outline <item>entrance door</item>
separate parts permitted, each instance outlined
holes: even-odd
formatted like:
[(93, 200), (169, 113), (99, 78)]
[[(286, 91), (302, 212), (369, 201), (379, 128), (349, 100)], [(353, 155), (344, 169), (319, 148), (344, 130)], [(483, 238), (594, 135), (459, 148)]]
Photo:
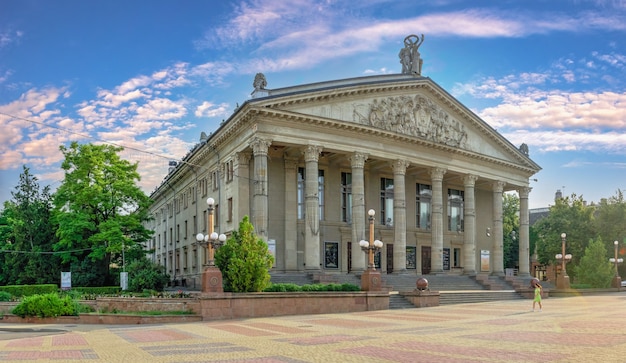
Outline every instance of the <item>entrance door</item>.
[(422, 262), (421, 260), (422, 271), (422, 275), (426, 275), (430, 273), (431, 267), (431, 247), (429, 246), (422, 246), (421, 249), (421, 256)]
[(393, 272), (393, 244), (387, 244), (386, 252), (387, 256), (386, 263), (387, 261), (387, 273), (389, 274)]

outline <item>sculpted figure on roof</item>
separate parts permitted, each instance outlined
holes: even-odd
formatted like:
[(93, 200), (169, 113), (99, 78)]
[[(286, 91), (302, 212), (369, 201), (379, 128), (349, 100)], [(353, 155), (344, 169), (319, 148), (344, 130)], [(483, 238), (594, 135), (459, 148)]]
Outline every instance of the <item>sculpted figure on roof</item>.
[(404, 43), (405, 47), (401, 49), (399, 54), (400, 62), (402, 65), (402, 74), (408, 74), (421, 75), (421, 72), (423, 61), (418, 50), (419, 46), (423, 43), (425, 35), (421, 34), (421, 38), (416, 35), (409, 35), (404, 39)]

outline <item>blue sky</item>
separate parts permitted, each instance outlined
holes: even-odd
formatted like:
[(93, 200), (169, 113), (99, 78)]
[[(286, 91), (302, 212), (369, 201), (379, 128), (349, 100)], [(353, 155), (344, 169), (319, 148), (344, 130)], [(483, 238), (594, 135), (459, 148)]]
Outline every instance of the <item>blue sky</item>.
[(209, 133), (250, 97), (255, 73), (265, 73), (269, 89), (335, 79), (401, 72), (398, 53), (407, 34), (425, 34), (420, 52), (424, 61), (422, 74), (431, 78), (515, 144), (528, 143), (531, 158), (543, 168), (531, 183), (530, 208), (552, 205), (556, 189), (583, 196), (588, 202), (596, 202), (626, 188), (626, 0), (465, 1), (445, 0), (384, 0), (336, 1), (331, 0), (167, 1), (3, 0), (0, 4), (0, 202), (10, 199), (23, 165), (27, 165), (43, 184), (56, 189), (63, 177), (59, 145), (71, 142), (110, 142), (127, 148), (123, 156), (139, 163), (142, 189), (149, 193), (163, 180), (169, 159), (181, 159), (198, 140), (202, 131)]

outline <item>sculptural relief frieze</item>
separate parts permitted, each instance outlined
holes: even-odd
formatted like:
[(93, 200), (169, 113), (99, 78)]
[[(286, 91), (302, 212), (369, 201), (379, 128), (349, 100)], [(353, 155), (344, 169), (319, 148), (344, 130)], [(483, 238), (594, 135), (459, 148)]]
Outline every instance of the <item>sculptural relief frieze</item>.
[(372, 100), (370, 104), (354, 104), (353, 121), (358, 123), (365, 124), (378, 128), (420, 138), (453, 147), (466, 148), (468, 135), (463, 124), (451, 116), (431, 100), (421, 95), (411, 96), (405, 95)]

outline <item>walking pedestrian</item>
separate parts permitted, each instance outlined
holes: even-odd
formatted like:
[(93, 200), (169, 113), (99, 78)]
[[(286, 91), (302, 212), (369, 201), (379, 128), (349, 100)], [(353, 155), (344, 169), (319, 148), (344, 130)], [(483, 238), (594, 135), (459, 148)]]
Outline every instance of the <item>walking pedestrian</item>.
[(536, 304), (538, 304), (540, 313), (542, 310), (542, 286), (537, 282), (535, 282), (534, 291), (533, 310), (534, 313)]

